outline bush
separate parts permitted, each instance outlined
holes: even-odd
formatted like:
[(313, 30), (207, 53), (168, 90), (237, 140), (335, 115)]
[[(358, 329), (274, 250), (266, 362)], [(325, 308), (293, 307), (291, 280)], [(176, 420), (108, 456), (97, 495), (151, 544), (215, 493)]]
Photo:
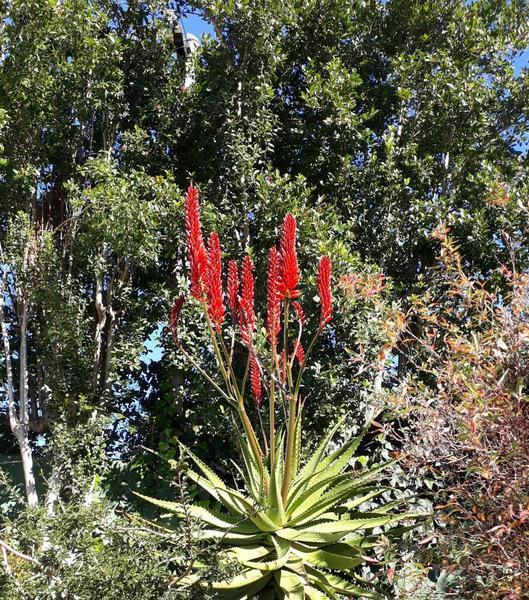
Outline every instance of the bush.
[(407, 465), (417, 468), (436, 493), (438, 513), (438, 550), (429, 560), (440, 561), (439, 569), (459, 576), (451, 591), (477, 598), (522, 598), (529, 587), (529, 455), (526, 448), (529, 431), (529, 397), (526, 383), (529, 372), (529, 314), (527, 308), (529, 293), (529, 276), (502, 268), (485, 281), (465, 275), (457, 249), (445, 232), (440, 234), (442, 267), (438, 272), (437, 283), (421, 299), (417, 298), (408, 325), (406, 348), (408, 356), (418, 367), (418, 376), (408, 390), (406, 401), (414, 405), (416, 424), (408, 440)]
[(143, 531), (132, 525), (122, 516), (118, 515), (107, 501), (99, 500), (88, 507), (74, 503), (62, 504), (59, 514), (52, 516), (46, 515), (46, 509), (27, 511), (18, 514), (15, 521), (3, 523), (2, 539), (27, 558), (22, 558), (10, 552), (5, 555), (3, 573), (0, 579), (0, 595), (6, 600), (25, 600), (67, 598), (83, 600), (127, 598), (133, 600), (151, 600), (181, 598), (176, 591), (169, 589), (171, 574), (170, 566), (175, 552), (174, 544), (158, 538), (150, 532)]
[(93, 415), (75, 427), (56, 426), (46, 453), (47, 462), (52, 475), (48, 483), (45, 505), (30, 510), (16, 489), (4, 478), (0, 541), (3, 549), (3, 559), (0, 565), (0, 597), (5, 600), (43, 600), (61, 598), (81, 600), (115, 600), (124, 598), (132, 600), (165, 600), (206, 597), (206, 593), (196, 590), (182, 591), (173, 586), (176, 572), (186, 560), (182, 536), (184, 532), (179, 529), (169, 534), (153, 530), (128, 516), (127, 505), (121, 498), (118, 502), (107, 497), (106, 482), (112, 466), (104, 451), (107, 441), (105, 422)]

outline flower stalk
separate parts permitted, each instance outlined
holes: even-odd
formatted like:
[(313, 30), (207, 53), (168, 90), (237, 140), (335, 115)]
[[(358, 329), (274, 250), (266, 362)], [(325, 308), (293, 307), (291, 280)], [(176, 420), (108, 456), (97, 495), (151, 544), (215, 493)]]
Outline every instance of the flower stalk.
[[(222, 250), (218, 233), (209, 234), (207, 247), (203, 240), (197, 189), (190, 185), (186, 195), (186, 226), (191, 294), (204, 313), (208, 332), (224, 386), (218, 384), (185, 349), (177, 334), (178, 322), (184, 301), (183, 295), (176, 300), (170, 314), (170, 326), (176, 345), (183, 355), (213, 386), (234, 410), (242, 426), (254, 460), (260, 470), (265, 489), (278, 459), (275, 452), (281, 451), (284, 469), (281, 485), (282, 502), (286, 501), (292, 480), (296, 475), (295, 446), (302, 409), (300, 394), (302, 377), (309, 356), (320, 334), (332, 319), (331, 262), (328, 257), (321, 257), (318, 275), (318, 292), (321, 306), (319, 322), (306, 351), (303, 350), (302, 337), (307, 320), (299, 300), (301, 296), (300, 284), (301, 278), (297, 253), (297, 224), (293, 214), (287, 213), (283, 223), (279, 247), (271, 247), (268, 256), (266, 316), (265, 320), (269, 358), (261, 360), (266, 350), (254, 334), (259, 320), (255, 310), (255, 289), (254, 264), (249, 255), (244, 256), (240, 267), (234, 259), (227, 264), (225, 288), (223, 284)], [(286, 409), (286, 443), (284, 447), (278, 443), (276, 421), (276, 403), (279, 399)], [(247, 384), (257, 413), (258, 425), (263, 437), (262, 447), (246, 409)], [(238, 338), (246, 355), (246, 363), (240, 383), (237, 376), (235, 344)], [(291, 340), (291, 307), (298, 326)], [(262, 410), (268, 411), (268, 429), (264, 424)], [(226, 313), (231, 317), (231, 329), (226, 330)], [(263, 405), (263, 391), (268, 395), (268, 403)], [(269, 365), (268, 371), (263, 365)]]

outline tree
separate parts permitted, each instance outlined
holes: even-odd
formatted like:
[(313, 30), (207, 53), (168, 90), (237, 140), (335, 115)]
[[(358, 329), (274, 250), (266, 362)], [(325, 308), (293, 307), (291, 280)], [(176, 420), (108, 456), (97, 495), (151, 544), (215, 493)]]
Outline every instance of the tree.
[[(170, 19), (150, 21), (144, 4), (128, 8), (116, 2), (91, 3), (75, 0), (59, 4), (15, 2), (5, 3), (2, 36), (3, 57), (0, 75), (0, 95), (2, 99), (2, 224), (5, 362), (11, 427), (28, 457), (24, 462), (30, 477), (30, 447), (35, 434), (46, 434), (56, 418), (68, 418), (72, 424), (84, 419), (90, 405), (108, 413), (119, 410), (118, 404), (134, 402), (127, 394), (131, 372), (137, 370), (145, 339), (157, 326), (161, 306), (147, 298), (164, 296), (157, 286), (164, 283), (155, 275), (164, 255), (163, 243), (177, 205), (177, 193), (171, 176), (154, 165), (146, 172), (146, 162), (130, 161), (130, 155), (141, 154), (143, 135), (138, 126), (147, 126), (160, 82), (175, 68), (177, 77), (184, 76), (173, 54)], [(12, 361), (12, 350), (21, 348)], [(31, 504), (37, 496), (31, 491)]]
[[(223, 439), (231, 426), (214, 393), (176, 357), (165, 327), (171, 297), (184, 288), (186, 262), (181, 235), (181, 192), (192, 179), (202, 192), (205, 225), (218, 230), (231, 257), (261, 256), (277, 234), (277, 215), (290, 211), (300, 218), (301, 268), (315, 255), (330, 254), (338, 280), (385, 282), (380, 301), (339, 299), (340, 318), (324, 337), (306, 377), (319, 402), (308, 403), (305, 413), (309, 444), (348, 409), (362, 414), (366, 404), (393, 387), (396, 364), (402, 375), (415, 369), (399, 351), (388, 350), (379, 323), (400, 301), (403, 309), (428, 282), (437, 247), (430, 234), (441, 222), (450, 225), (466, 270), (486, 278), (515, 254), (519, 271), (527, 268), (527, 225), (522, 200), (527, 191), (527, 71), (514, 65), (529, 42), (527, 1), (465, 0), (366, 0), (317, 3), (312, 0), (176, 1), (3, 0), (0, 36), (0, 236), (4, 282), (4, 337), (8, 343), (1, 370), (5, 382), (10, 357), (12, 398), (3, 397), (7, 425), (10, 405), (14, 430), (25, 432), (21, 443), (39, 454), (53, 433), (53, 424), (64, 417), (72, 427), (84, 422), (93, 408), (112, 417), (110, 449), (149, 464), (138, 445), (143, 441), (169, 455), (175, 451), (175, 434), (194, 444), (202, 458), (214, 453), (221, 471), (232, 457)], [(197, 12), (212, 24), (215, 34), (186, 62), (179, 56), (174, 41), (179, 13)], [(204, 345), (204, 338), (183, 309), (185, 343), (193, 350)], [(162, 357), (148, 364), (143, 358), (145, 340), (158, 336)], [(370, 368), (364, 379), (355, 378), (360, 357)], [(186, 86), (186, 74), (192, 66), (195, 82)], [(14, 437), (10, 434), (2, 442), (10, 452)], [(305, 308), (312, 312), (314, 300), (308, 297)], [(206, 348), (201, 358), (212, 360)]]
[[(275, 215), (291, 210), (297, 216), (311, 214), (300, 234), (308, 255), (330, 253), (340, 275), (383, 272), (389, 279), (389, 296), (406, 301), (417, 289), (417, 280), (435, 260), (436, 246), (429, 235), (440, 222), (448, 222), (461, 246), (462, 257), (471, 269), (485, 274), (497, 264), (510, 260), (510, 245), (520, 247), (519, 262), (526, 264), (525, 216), (518, 203), (525, 193), (527, 112), (525, 106), (527, 73), (513, 68), (513, 61), (527, 45), (527, 5), (498, 2), (338, 2), (323, 6), (313, 2), (281, 3), (273, 2), (192, 3), (190, 9), (203, 11), (216, 30), (216, 38), (205, 42), (195, 62), (195, 85), (167, 94), (163, 131), (155, 142), (183, 188), (191, 173), (204, 198), (206, 223), (222, 232), (230, 229), (228, 252), (241, 257), (248, 247), (258, 258), (274, 236)], [(344, 348), (354, 348), (354, 330), (364, 327), (361, 316), (348, 311), (322, 351), (335, 357), (330, 370), (319, 374), (336, 381), (325, 402), (307, 408), (307, 417), (321, 433), (336, 416), (337, 406), (357, 407), (363, 388), (351, 383), (354, 365), (344, 360)], [(203, 412), (194, 400), (197, 382), (190, 376), (181, 389), (188, 416), (198, 432), (204, 419), (212, 419), (211, 410)], [(204, 428), (204, 450), (207, 454), (209, 431), (217, 426)], [(401, 356), (399, 364), (402, 373), (411, 368)]]
[[(309, 186), (311, 205), (320, 197), (352, 231), (349, 248), (380, 266), (407, 288), (433, 259), (433, 247), (427, 236), (442, 219), (455, 229), (457, 236), (469, 240), (463, 248), (465, 259), (483, 271), (507, 256), (504, 246), (496, 241), (502, 230), (518, 240), (523, 240), (523, 214), (515, 205), (525, 192), (527, 113), (524, 99), (528, 90), (526, 71), (517, 72), (512, 62), (528, 44), (527, 4), (484, 0), (470, 3), (457, 0), (440, 2), (336, 2), (326, 6), (311, 2), (200, 3), (218, 31), (218, 38), (205, 46), (196, 85), (188, 94), (195, 118), (189, 120), (185, 111), (173, 113), (180, 127), (185, 118), (195, 154), (175, 153), (191, 171), (212, 184), (217, 203), (236, 197), (240, 203), (255, 193), (259, 173), (278, 169), (282, 175), (303, 176)], [(503, 188), (506, 193), (503, 211), (493, 204)]]

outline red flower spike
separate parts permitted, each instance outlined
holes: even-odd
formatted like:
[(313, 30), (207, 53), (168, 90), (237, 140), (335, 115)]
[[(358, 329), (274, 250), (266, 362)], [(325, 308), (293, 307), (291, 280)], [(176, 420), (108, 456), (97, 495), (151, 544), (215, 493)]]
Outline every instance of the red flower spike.
[(251, 391), (254, 401), (259, 408), (262, 398), (262, 393), (261, 374), (259, 365), (256, 356), (252, 353), (250, 360), (250, 375)]
[(288, 213), (285, 217), (283, 224), (280, 247), (281, 259), (281, 268), (279, 286), (279, 293), (281, 298), (287, 298), (294, 299), (300, 297), (300, 292), (298, 289), (300, 278), (296, 248), (296, 221), (292, 214)]
[(320, 260), (318, 279), (317, 283), (321, 306), (320, 323), (320, 328), (324, 328), (332, 319), (332, 310), (331, 275), (331, 259), (327, 256), (323, 256)]
[(241, 295), (239, 303), (238, 319), (241, 332), (242, 341), (249, 348), (252, 344), (253, 333), (256, 319), (255, 315), (254, 300), (254, 280), (253, 271), (254, 267), (250, 256), (246, 255), (243, 260), (241, 272)]
[(300, 367), (305, 359), (305, 353), (303, 348), (300, 342), (296, 341), (295, 340), (294, 344), (293, 357), (294, 355), (297, 360), (298, 364)]
[(178, 322), (181, 311), (186, 297), (182, 294), (174, 301), (173, 305), (170, 310), (169, 321), (169, 328), (173, 336), (175, 343), (178, 343)]
[(217, 232), (211, 232), (208, 242), (208, 258), (206, 276), (206, 295), (208, 315), (219, 332), (225, 316), (225, 309), (223, 300), (222, 277), (221, 246)]
[(281, 299), (278, 291), (280, 272), (280, 257), (277, 249), (274, 245), (269, 251), (268, 260), (267, 287), (267, 331), (270, 344), (275, 349), (277, 342), (277, 338), (281, 328), (280, 320), (281, 308)]
[(228, 264), (227, 287), (227, 293), (228, 305), (232, 318), (233, 322), (236, 322), (239, 305), (238, 295), (239, 291), (239, 279), (237, 262), (234, 260), (230, 260)]
[(201, 300), (203, 297), (203, 284), (206, 273), (208, 260), (207, 253), (202, 236), (198, 197), (198, 190), (190, 185), (187, 191), (185, 205), (185, 218), (187, 238), (187, 246), (190, 265), (191, 291), (194, 298)]
[(299, 302), (295, 300), (292, 304), (298, 319), (300, 321), (301, 325), (305, 325), (306, 323), (306, 317), (303, 308)]

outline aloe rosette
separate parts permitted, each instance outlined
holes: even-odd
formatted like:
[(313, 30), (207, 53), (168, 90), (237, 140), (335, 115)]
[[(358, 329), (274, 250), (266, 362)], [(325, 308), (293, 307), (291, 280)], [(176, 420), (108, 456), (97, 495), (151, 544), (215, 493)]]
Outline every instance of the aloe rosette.
[[(177, 347), (217, 390), (238, 416), (241, 427), (237, 432), (243, 465), (237, 467), (245, 492), (231, 488), (188, 448), (180, 444), (181, 450), (188, 460), (187, 476), (212, 497), (216, 508), (165, 501), (140, 495), (145, 500), (180, 517), (191, 517), (203, 525), (192, 532), (198, 542), (210, 542), (223, 551), (227, 560), (236, 564), (236, 576), (210, 584), (219, 598), (283, 598), (291, 600), (350, 597), (375, 598), (378, 593), (357, 575), (358, 567), (369, 560), (369, 551), (380, 543), (380, 536), (396, 536), (408, 529), (402, 523), (417, 518), (418, 514), (394, 512), (407, 500), (383, 501), (390, 489), (377, 483), (390, 462), (364, 468), (356, 455), (369, 424), (360, 435), (329, 453), (328, 447), (345, 419), (340, 420), (327, 434), (309, 460), (301, 467), (302, 441), (302, 376), (310, 353), (319, 336), (332, 319), (331, 262), (328, 257), (321, 257), (318, 275), (318, 292), (321, 308), (319, 322), (305, 352), (301, 341), (306, 319), (300, 301), (300, 274), (296, 250), (296, 221), (290, 213), (285, 217), (279, 248), (271, 248), (268, 261), (266, 326), (269, 357), (265, 362), (261, 348), (256, 348), (253, 263), (248, 255), (243, 259), (240, 273), (235, 261), (228, 262), (226, 292), (223, 286), (220, 241), (215, 233), (210, 235), (207, 247), (202, 238), (197, 191), (190, 186), (186, 199), (186, 219), (192, 295), (204, 310), (223, 385), (203, 370), (201, 366), (184, 348), (177, 335), (177, 323), (184, 299), (180, 297), (173, 306), (170, 323)], [(247, 361), (242, 380), (237, 378), (233, 362), (236, 332), (247, 353)], [(263, 443), (259, 438), (246, 411), (246, 388), (256, 407)], [(201, 564), (196, 560), (193, 570), (180, 580), (180, 584), (201, 584)], [(276, 426), (276, 406), (280, 400), (287, 411), (286, 423)], [(263, 388), (268, 398), (266, 428), (261, 413)], [(224, 328), (227, 315), (232, 316), (229, 333)], [(294, 335), (288, 330), (291, 323), (295, 324)], [(377, 509), (363, 510), (377, 502)]]
[[(361, 511), (361, 506), (381, 496), (391, 488), (375, 484), (381, 473), (390, 463), (385, 463), (364, 469), (348, 469), (362, 440), (364, 433), (326, 456), (325, 451), (342, 420), (327, 435), (310, 459), (295, 475), (285, 502), (282, 498), (280, 488), (285, 466), (278, 460), (272, 473), (259, 468), (252, 457), (251, 448), (239, 434), (244, 463), (241, 473), (248, 493), (244, 494), (228, 486), (185, 446), (180, 447), (197, 469), (187, 468), (187, 475), (219, 504), (219, 511), (191, 504), (185, 507), (187, 514), (201, 522), (203, 528), (196, 531), (197, 541), (210, 540), (226, 550), (226, 557), (241, 565), (238, 574), (230, 580), (216, 582), (211, 585), (220, 598), (307, 599), (317, 600), (345, 596), (377, 598), (377, 592), (355, 581), (355, 569), (366, 561), (366, 553), (377, 544), (379, 536), (373, 531), (383, 527), (385, 536), (399, 535), (407, 528), (390, 526), (419, 516), (411, 513), (397, 514), (393, 512), (404, 500), (388, 502), (369, 512)], [(183, 517), (184, 509), (181, 504), (140, 496), (162, 509)], [(200, 582), (200, 567), (196, 572), (181, 580), (182, 585)], [(279, 436), (276, 456), (282, 456), (283, 437)], [(296, 461), (300, 451), (298, 443)]]

